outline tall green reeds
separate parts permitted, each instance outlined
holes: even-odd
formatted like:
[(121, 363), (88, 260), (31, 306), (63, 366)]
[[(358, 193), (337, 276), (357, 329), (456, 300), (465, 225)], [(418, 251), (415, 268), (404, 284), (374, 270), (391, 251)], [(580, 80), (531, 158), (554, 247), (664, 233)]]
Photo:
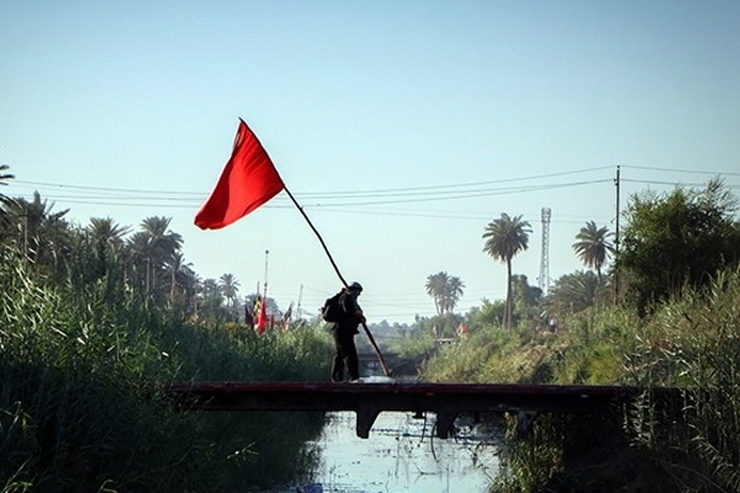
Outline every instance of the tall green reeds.
[[(649, 318), (642, 319), (627, 307), (589, 309), (567, 318), (556, 332), (504, 332), (494, 326), (471, 336), (470, 340), (443, 350), (423, 367), (423, 379), (449, 381), (624, 385), (645, 386), (647, 392), (616, 418), (584, 417), (577, 418), (542, 416), (534, 423), (534, 434), (527, 440), (511, 440), (503, 457), (504, 475), (497, 483), (494, 491), (612, 491), (616, 488), (642, 488), (646, 491), (740, 492), (740, 270), (722, 273), (703, 289), (688, 289), (657, 307)], [(652, 400), (651, 388), (665, 386), (683, 388), (683, 398), (667, 408)], [(601, 446), (592, 437), (603, 437)]]
[(665, 385), (678, 386), (685, 389), (685, 404), (680, 415), (667, 420), (665, 416), (655, 416), (655, 406), (636, 406), (628, 423), (636, 443), (659, 454), (677, 480), (694, 485), (701, 491), (740, 491), (740, 270), (720, 274), (705, 290), (688, 290), (662, 306), (641, 333), (627, 369), (639, 381), (647, 385)]
[(330, 349), (329, 339), (318, 331), (306, 330), (258, 337), (242, 326), (227, 327), (187, 325), (165, 309), (151, 305), (121, 285), (102, 278), (94, 282), (53, 285), (23, 261), (4, 251), (0, 257), (0, 492), (28, 491), (41, 492), (130, 492), (175, 491), (188, 492), (235, 491), (280, 483), (310, 471), (316, 461), (315, 452), (304, 445), (321, 431), (323, 416), (315, 414), (183, 413), (175, 411), (162, 385), (169, 380), (311, 380), (327, 378)]

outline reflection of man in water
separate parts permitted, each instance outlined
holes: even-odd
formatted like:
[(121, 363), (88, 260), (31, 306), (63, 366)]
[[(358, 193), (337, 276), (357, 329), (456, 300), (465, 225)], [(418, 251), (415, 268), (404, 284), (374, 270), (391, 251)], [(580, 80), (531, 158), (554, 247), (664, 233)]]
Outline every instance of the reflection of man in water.
[(332, 362), (331, 379), (335, 382), (340, 382), (344, 380), (344, 370), (346, 366), (350, 381), (359, 381), (359, 364), (357, 352), (353, 336), (358, 333), (358, 325), (365, 322), (365, 318), (361, 309), (357, 302), (357, 298), (363, 289), (359, 283), (355, 282), (348, 287), (344, 289), (339, 301), (341, 307), (339, 320), (333, 323), (331, 330), (335, 343), (335, 354)]

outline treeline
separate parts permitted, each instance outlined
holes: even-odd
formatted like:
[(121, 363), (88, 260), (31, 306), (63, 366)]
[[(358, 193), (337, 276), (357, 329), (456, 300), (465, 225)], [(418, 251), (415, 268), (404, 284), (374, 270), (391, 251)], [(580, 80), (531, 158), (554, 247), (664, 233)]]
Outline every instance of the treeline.
[(74, 224), (66, 218), (69, 209), (54, 211), (54, 206), (35, 192), (32, 200), (4, 196), (0, 212), (0, 245), (22, 253), (23, 261), (35, 266), (36, 271), (42, 273), (52, 281), (80, 286), (102, 279), (111, 284), (122, 284), (132, 291), (145, 295), (154, 303), (167, 306), (184, 317), (225, 321), (244, 320), (244, 306), (238, 300), (239, 283), (232, 274), (225, 273), (219, 279), (201, 278), (184, 256), (182, 235), (170, 229), (171, 218), (158, 216), (144, 218), (137, 229), (119, 224), (110, 217), (94, 217), (85, 225)]
[[(642, 399), (613, 416), (538, 416), (529, 439), (515, 439), (515, 423), (509, 422), (510, 439), (502, 455), (502, 473), (491, 489), (498, 492), (605, 492), (618, 491), (715, 492), (740, 491), (740, 288), (740, 225), (736, 218), (737, 200), (716, 180), (702, 190), (677, 189), (667, 194), (646, 193), (631, 198), (627, 213), (622, 248), (603, 279), (581, 273), (562, 277), (540, 304), (528, 302), (524, 283), (514, 301), (514, 326), (507, 330), (501, 316), (506, 309), (491, 303), (472, 316), (470, 338), (437, 352), (423, 367), (422, 378), (435, 381), (634, 385), (648, 388)], [(651, 401), (649, 388), (665, 386), (684, 388), (685, 400), (672, 410), (664, 410)], [(544, 310), (558, 322), (544, 325), (532, 308)]]

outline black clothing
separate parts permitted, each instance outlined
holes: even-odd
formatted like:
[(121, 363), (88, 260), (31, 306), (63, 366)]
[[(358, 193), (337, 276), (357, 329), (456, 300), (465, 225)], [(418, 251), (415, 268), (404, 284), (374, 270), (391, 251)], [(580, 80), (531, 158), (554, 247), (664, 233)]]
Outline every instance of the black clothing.
[(335, 353), (332, 363), (331, 377), (332, 381), (338, 382), (343, 381), (345, 365), (350, 380), (355, 380), (359, 379), (359, 364), (356, 347), (354, 341), (354, 335), (359, 333), (357, 327), (363, 321), (357, 313), (361, 311), (356, 301), (356, 299), (345, 291), (340, 297), (341, 315), (338, 322), (333, 323), (331, 328), (335, 344)]
[(354, 334), (344, 331), (333, 329), (332, 331), (335, 344), (335, 354), (332, 361), (331, 378), (333, 382), (340, 382), (344, 380), (344, 370), (346, 365), (349, 380), (355, 380), (359, 379), (359, 362), (356, 347), (354, 341)]

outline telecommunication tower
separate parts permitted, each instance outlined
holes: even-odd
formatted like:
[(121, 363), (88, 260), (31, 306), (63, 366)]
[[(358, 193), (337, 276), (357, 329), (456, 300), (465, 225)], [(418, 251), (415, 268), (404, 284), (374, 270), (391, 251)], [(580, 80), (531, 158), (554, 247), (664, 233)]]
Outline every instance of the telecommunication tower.
[(549, 282), (549, 228), (551, 216), (551, 209), (546, 207), (541, 209), (542, 233), (542, 237), (541, 258), (539, 280), (539, 287), (544, 297), (547, 293)]

